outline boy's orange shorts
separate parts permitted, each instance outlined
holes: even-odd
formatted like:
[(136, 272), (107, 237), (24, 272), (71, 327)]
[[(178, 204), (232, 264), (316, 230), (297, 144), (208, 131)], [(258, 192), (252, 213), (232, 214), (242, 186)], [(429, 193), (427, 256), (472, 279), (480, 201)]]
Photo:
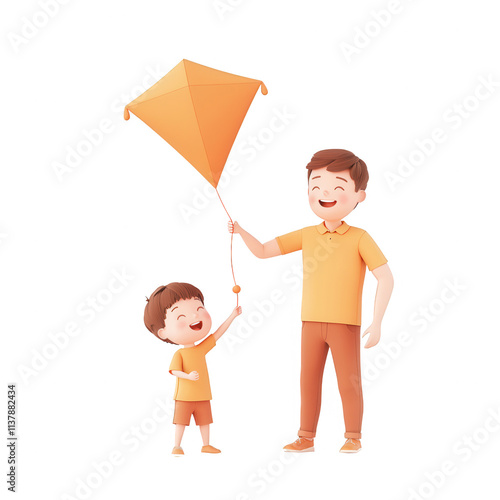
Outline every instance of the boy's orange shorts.
[(190, 424), (191, 415), (193, 415), (195, 420), (196, 425), (201, 426), (213, 423), (211, 409), (211, 405), (209, 400), (203, 401), (182, 401), (176, 400), (174, 412), (173, 423), (183, 425), (189, 426)]

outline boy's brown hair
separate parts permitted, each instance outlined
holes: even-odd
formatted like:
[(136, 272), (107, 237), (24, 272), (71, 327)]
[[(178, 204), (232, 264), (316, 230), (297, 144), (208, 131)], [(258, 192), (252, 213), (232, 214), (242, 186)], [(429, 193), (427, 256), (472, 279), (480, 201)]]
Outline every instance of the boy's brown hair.
[(168, 343), (176, 344), (167, 338), (163, 339), (158, 336), (158, 330), (165, 328), (165, 320), (166, 310), (170, 308), (178, 301), (193, 298), (198, 298), (204, 304), (204, 298), (202, 292), (194, 286), (188, 283), (183, 283), (175, 282), (167, 285), (158, 287), (153, 293), (147, 301), (144, 313), (144, 319), (145, 325), (155, 336)]
[(314, 154), (310, 162), (306, 167), (308, 170), (308, 181), (313, 170), (325, 167), (327, 167), (327, 171), (334, 172), (338, 172), (344, 170), (349, 169), (351, 177), (355, 184), (355, 192), (366, 189), (369, 177), (368, 171), (365, 162), (349, 151), (341, 149), (329, 149), (320, 151)]

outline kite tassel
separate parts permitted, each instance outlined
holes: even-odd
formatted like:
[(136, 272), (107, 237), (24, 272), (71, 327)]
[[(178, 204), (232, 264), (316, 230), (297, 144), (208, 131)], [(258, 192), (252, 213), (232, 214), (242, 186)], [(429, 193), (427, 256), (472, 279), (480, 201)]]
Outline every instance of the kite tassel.
[(267, 95), (268, 94), (268, 90), (266, 86), (262, 81), (261, 83), (261, 92), (263, 95)]
[(127, 106), (126, 108), (125, 106), (124, 111), (124, 118), (125, 120), (129, 120), (130, 118), (130, 113)]

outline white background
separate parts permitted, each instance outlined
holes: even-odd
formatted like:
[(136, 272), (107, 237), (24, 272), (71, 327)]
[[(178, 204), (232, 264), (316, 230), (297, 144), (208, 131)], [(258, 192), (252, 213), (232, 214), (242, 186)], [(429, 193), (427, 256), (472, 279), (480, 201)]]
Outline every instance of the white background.
[[(7, 381), (18, 383), (18, 498), (150, 498), (214, 499), (339, 497), (345, 499), (469, 498), (481, 488), (490, 499), (498, 495), (499, 422), (498, 361), (498, 211), (500, 87), (498, 9), (495, 1), (324, 1), (220, 1), (218, 10), (210, 0), (185, 2), (73, 0), (49, 5), (50, 19), (37, 1), (12, 2), (2, 7), (2, 127), (0, 217), (2, 376), (5, 398)], [(255, 259), (238, 239), (235, 243), (235, 263), (244, 314), (207, 357), (214, 396), (212, 442), (224, 452), (219, 456), (201, 456), (199, 431), (193, 425), (185, 432), (183, 460), (171, 457), (174, 427), (161, 405), (170, 404), (175, 380), (166, 371), (176, 348), (158, 341), (142, 324), (145, 299), (158, 285), (180, 280), (193, 283), (203, 290), (216, 327), (234, 308), (225, 213), (204, 180), (179, 154), (135, 117), (123, 122), (122, 108), (184, 58), (236, 74), (264, 80), (270, 95), (257, 94), (229, 158), (234, 167), (219, 189), (232, 216), (262, 241), (319, 221), (307, 206), (305, 165), (317, 149), (347, 148), (366, 161), (371, 175), (366, 200), (345, 221), (369, 231), (388, 258), (396, 283), (379, 346), (362, 352), (365, 400), (362, 452), (354, 456), (339, 455), (344, 429), (333, 366), (329, 357), (324, 376), (323, 405), (314, 454), (283, 457), (281, 447), (294, 439), (299, 425), (300, 289), (291, 274), (301, 262), (299, 253), (265, 262)], [(86, 137), (104, 124), (105, 131), (78, 164), (58, 177), (56, 166), (65, 163), (69, 148), (85, 148)], [(376, 281), (369, 273), (365, 284), (363, 326), (370, 324)], [(397, 174), (402, 157), (419, 163), (392, 187), (387, 174)], [(415, 141), (430, 141), (436, 128), (442, 129), (441, 141), (423, 158)], [(125, 286), (111, 296), (106, 290), (115, 273), (126, 273)], [(111, 300), (91, 317), (87, 301), (94, 296)], [(69, 338), (60, 332), (76, 324), (78, 334)], [(495, 82), (488, 94), (480, 79)], [(346, 44), (356, 45), (356, 52), (346, 57)], [(456, 117), (464, 104), (468, 116)], [(140, 428), (141, 442), (130, 436)], [(185, 215), (196, 204), (197, 214)]]

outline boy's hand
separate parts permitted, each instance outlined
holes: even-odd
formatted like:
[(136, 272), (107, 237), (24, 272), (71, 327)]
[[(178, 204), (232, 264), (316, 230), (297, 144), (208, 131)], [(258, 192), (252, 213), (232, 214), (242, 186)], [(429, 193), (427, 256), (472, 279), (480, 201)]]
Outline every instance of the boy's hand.
[(368, 340), (364, 346), (366, 348), (370, 348), (374, 346), (379, 342), (381, 335), (381, 326), (380, 324), (372, 323), (365, 331), (361, 337), (365, 337), (368, 333), (370, 335), (369, 336)]
[(241, 226), (235, 221), (233, 224), (230, 220), (228, 223), (228, 231), (233, 234), (239, 234), (241, 229)]
[(213, 334), (216, 343), (219, 339), (227, 330), (236, 317), (242, 313), (242, 309), (240, 305), (239, 307), (237, 307), (232, 311), (230, 315), (224, 322)]
[(189, 373), (187, 378), (190, 380), (195, 381), (197, 381), (199, 379), (199, 375), (197, 371), (193, 371)]

